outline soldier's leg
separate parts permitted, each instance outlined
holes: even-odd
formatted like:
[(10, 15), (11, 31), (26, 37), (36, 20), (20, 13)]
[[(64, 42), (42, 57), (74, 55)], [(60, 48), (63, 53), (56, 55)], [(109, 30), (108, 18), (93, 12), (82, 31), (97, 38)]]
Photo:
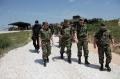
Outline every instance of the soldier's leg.
[(107, 46), (105, 51), (106, 59), (106, 63), (105, 67), (106, 67), (108, 71), (111, 71), (111, 69), (109, 65), (109, 63), (111, 63), (112, 56), (111, 51), (111, 50), (110, 46)]
[(61, 45), (60, 53), (61, 57), (61, 59), (64, 59), (63, 53), (64, 54), (65, 45)]
[(42, 53), (43, 51), (42, 56), (44, 62), (44, 66), (46, 66), (47, 58), (47, 47), (45, 42), (42, 42)]
[(51, 46), (49, 41), (47, 44), (47, 62), (49, 62), (49, 57), (51, 53)]
[(61, 47), (61, 38), (59, 36), (59, 47)]
[(103, 71), (104, 67), (103, 69), (104, 57), (104, 48), (103, 48), (100, 46), (98, 46), (98, 52), (99, 60), (100, 66), (101, 64), (100, 70)]
[(39, 43), (39, 37), (36, 38), (37, 42), (37, 50), (39, 50), (39, 46), (40, 48)]
[(61, 59), (64, 59), (64, 55), (63, 57), (65, 47), (66, 41), (65, 43), (64, 39), (61, 38), (61, 47), (60, 51)]
[(32, 36), (33, 44), (36, 50), (37, 45), (36, 44), (36, 39), (37, 38), (33, 37)]
[(82, 52), (82, 46), (83, 42), (80, 40), (79, 39), (77, 44), (78, 52), (78, 63), (81, 64), (81, 60)]
[(67, 53), (66, 51), (68, 58), (68, 62), (71, 63), (71, 48), (72, 42), (70, 42), (72, 41), (68, 42), (66, 46), (67, 48)]
[(87, 39), (84, 39), (83, 42), (83, 48), (85, 60), (85, 64), (90, 64), (88, 61), (88, 54), (89, 52), (88, 47), (88, 43)]

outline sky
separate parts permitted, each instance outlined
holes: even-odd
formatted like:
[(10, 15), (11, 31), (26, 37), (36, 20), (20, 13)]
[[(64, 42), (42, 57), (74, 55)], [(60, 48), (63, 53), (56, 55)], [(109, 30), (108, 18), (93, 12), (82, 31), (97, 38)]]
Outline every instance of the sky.
[(81, 16), (89, 19), (94, 18), (112, 19), (120, 18), (120, 0), (0, 0), (0, 27), (2, 27), (8, 25), (10, 23), (20, 21), (28, 22), (29, 23), (34, 24), (34, 21), (38, 19), (41, 24), (44, 21), (48, 21), (50, 23), (54, 23), (63, 21), (63, 19), (71, 19), (73, 15), (79, 15)]

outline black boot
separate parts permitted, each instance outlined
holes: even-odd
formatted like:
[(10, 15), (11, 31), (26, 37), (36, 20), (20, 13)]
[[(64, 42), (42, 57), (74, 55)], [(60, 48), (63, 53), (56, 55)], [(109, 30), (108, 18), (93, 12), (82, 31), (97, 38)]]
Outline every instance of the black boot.
[(71, 56), (68, 56), (68, 63), (72, 64), (71, 63)]
[(49, 63), (49, 58), (47, 56), (47, 63)]
[(87, 65), (91, 64), (88, 62), (88, 57), (85, 57), (85, 64)]
[(103, 64), (102, 62), (100, 69), (100, 71), (103, 71), (104, 69)]
[(64, 59), (63, 53), (59, 53), (61, 54), (61, 59)]
[(39, 49), (36, 49), (36, 51), (39, 55)]
[(108, 69), (106, 70), (110, 72), (111, 70), (110, 66), (108, 65), (110, 64), (107, 64), (104, 66)]
[(81, 64), (81, 57), (79, 57), (78, 60), (78, 64)]
[(45, 58), (44, 60), (44, 67), (46, 67), (46, 64), (47, 60)]

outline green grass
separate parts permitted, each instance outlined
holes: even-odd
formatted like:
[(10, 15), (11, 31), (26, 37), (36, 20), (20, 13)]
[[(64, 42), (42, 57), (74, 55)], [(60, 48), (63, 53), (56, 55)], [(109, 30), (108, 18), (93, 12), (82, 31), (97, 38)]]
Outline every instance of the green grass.
[(31, 37), (31, 32), (29, 31), (20, 31), (22, 32), (8, 33), (0, 34), (0, 56), (4, 55), (4, 53), (8, 52), (10, 50), (24, 45), (28, 43), (30, 40), (29, 38)]

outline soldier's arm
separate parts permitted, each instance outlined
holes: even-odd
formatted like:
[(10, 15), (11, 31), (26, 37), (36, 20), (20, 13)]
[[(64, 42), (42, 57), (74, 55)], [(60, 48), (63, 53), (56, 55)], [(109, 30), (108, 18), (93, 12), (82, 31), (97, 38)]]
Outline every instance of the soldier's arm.
[(50, 40), (52, 45), (53, 45), (53, 36), (51, 31), (51, 36)]
[(58, 34), (59, 37), (61, 37), (61, 31), (59, 31)]
[(111, 38), (111, 42), (113, 46), (115, 46), (115, 42), (113, 38)]
[(112, 45), (115, 46), (115, 44), (112, 34), (110, 33), (109, 37), (110, 37)]
[(74, 32), (74, 39), (76, 43), (78, 43), (77, 32)]
[(94, 36), (94, 38), (93, 45), (95, 49), (96, 47), (96, 38)]
[(59, 37), (62, 38), (63, 34), (63, 29), (61, 29), (59, 33)]
[(96, 43), (97, 41), (96, 36), (97, 38), (97, 33), (95, 33), (93, 43), (94, 48), (96, 48)]
[(41, 37), (39, 37), (39, 46), (42, 47), (41, 42)]

